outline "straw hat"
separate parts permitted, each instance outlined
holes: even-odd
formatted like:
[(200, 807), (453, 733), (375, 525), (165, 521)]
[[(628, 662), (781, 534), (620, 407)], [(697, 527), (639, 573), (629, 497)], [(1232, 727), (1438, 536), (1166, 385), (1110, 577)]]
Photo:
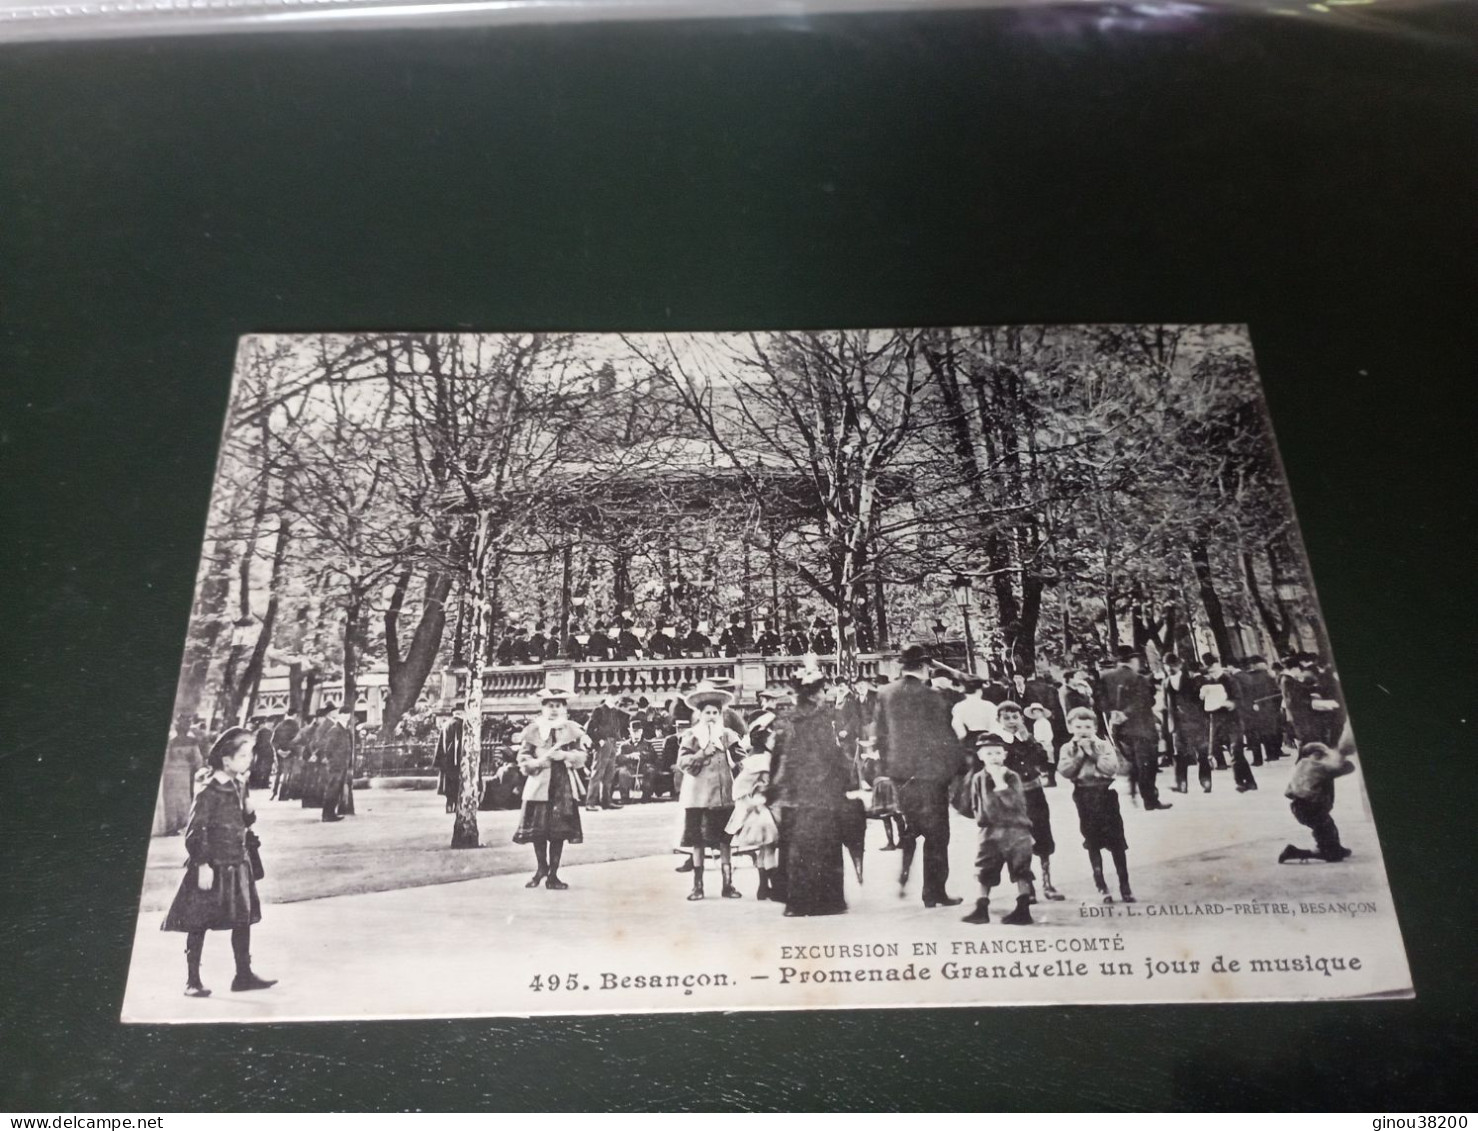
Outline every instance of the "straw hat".
[(551, 701), (567, 702), (570, 697), (570, 693), (561, 690), (557, 690), (549, 687), (545, 687), (538, 692), (537, 699), (541, 704)]
[(687, 705), (695, 710), (711, 704), (722, 708), (728, 705), (734, 698), (734, 693), (726, 689), (715, 686), (712, 682), (706, 680), (701, 682), (690, 692), (684, 696), (684, 701)]

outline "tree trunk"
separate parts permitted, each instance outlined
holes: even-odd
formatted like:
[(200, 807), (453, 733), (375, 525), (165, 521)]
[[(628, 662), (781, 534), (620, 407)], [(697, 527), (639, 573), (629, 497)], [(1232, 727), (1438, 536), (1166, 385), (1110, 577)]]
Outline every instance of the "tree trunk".
[(467, 604), (464, 581), (459, 590), (457, 604), (458, 610), (453, 642), (452, 664), (454, 668), (460, 668), (466, 665), (466, 630)]
[(1285, 615), (1279, 616), (1269, 606), (1263, 595), (1251, 553), (1244, 550), (1241, 556), (1249, 595), (1260, 618), (1279, 655), (1285, 655), (1289, 650), (1290, 625), (1285, 610), (1278, 610)]
[(1036, 654), (1036, 636), (1040, 620), (1044, 582), (1039, 576), (1027, 575), (1023, 583), (1023, 600), (1015, 637), (1008, 637), (1012, 661), (1016, 669), (1028, 675), (1035, 674)]
[[(452, 587), (453, 579), (449, 573), (435, 572), (426, 578), (422, 611), (407, 651), (403, 658), (390, 662), (389, 679), (389, 693), (381, 726), (382, 739), (388, 742), (398, 723), (416, 704), (439, 654), (446, 621), (446, 602)], [(397, 653), (399, 645), (392, 647), (387, 615), (387, 656)]]
[(364, 595), (359, 589), (353, 589), (346, 607), (343, 646), (343, 695), (341, 706), (353, 710), (357, 705), (357, 669), (359, 658), (360, 619), (362, 611)]
[(261, 679), (265, 669), (265, 659), (270, 646), (280, 605), (279, 587), (282, 570), (286, 559), (290, 535), (288, 519), (280, 515), (268, 586), (270, 596), (259, 634), (243, 676), (243, 683), (250, 688), (248, 716), (256, 714), (256, 703)]
[(564, 657), (566, 644), (570, 631), (570, 623), (572, 600), (573, 546), (567, 542), (562, 551), (562, 576), (558, 624), (551, 641), (550, 655), (556, 657)]
[(230, 593), (233, 565), (230, 557), (231, 549), (228, 545), (224, 551), (228, 558), (201, 581), (199, 598), (193, 611), (192, 626), (186, 647), (181, 679), (174, 706), (175, 716), (199, 714), (209, 678), (210, 669), (218, 644)]
[(992, 589), (997, 607), (998, 627), (1003, 639), (1013, 642), (1021, 631), (1022, 609), (1016, 594), (1013, 576), (1016, 572), (1012, 558), (1010, 537), (1003, 531), (993, 530), (987, 540), (987, 557), (992, 574)]
[(470, 548), (464, 592), (470, 629), (468, 684), (466, 690), (466, 716), (469, 722), (459, 768), (460, 782), (451, 844), (453, 848), (479, 848), (478, 809), (480, 799), (482, 703), (488, 617), (488, 586), (487, 569), (491, 539), (489, 516), (483, 513), (478, 515)]
[(882, 576), (874, 569), (873, 594), (872, 593), (873, 609), (874, 646), (879, 653), (889, 649), (889, 626), (887, 617), (886, 596)]
[(1232, 655), (1231, 641), (1221, 600), (1216, 591), (1209, 558), (1209, 550), (1206, 538), (1203, 533), (1192, 539), (1189, 545), (1189, 552), (1202, 602), (1219, 655), (1224, 659)]
[(613, 568), (613, 600), (617, 617), (625, 612), (631, 601), (630, 556), (624, 549), (618, 549), (615, 553)]
[(304, 696), (304, 685), (303, 668), (301, 662), (295, 660), (290, 664), (288, 677), (289, 687), (289, 695), (286, 716), (295, 718), (303, 716), (306, 707)]

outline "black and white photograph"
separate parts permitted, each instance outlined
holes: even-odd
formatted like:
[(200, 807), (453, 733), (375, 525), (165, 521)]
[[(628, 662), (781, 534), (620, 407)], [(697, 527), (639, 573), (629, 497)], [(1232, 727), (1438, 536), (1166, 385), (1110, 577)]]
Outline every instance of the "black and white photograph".
[(241, 340), (162, 762), (122, 1020), (153, 1023), (1088, 1003), (1409, 998), (1412, 984), (1360, 767), (1384, 751), (1358, 750), (1243, 325), (1077, 325), (692, 333), (394, 333), (259, 335)]

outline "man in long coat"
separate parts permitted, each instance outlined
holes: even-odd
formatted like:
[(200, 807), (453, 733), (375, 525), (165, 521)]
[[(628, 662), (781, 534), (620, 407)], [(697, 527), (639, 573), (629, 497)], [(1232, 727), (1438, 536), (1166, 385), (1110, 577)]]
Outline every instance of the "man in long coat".
[(275, 755), (273, 743), (273, 729), (264, 716), (255, 716), (250, 725), (254, 731), (253, 758), (247, 783), (251, 789), (264, 789), (269, 787), (275, 762)]
[(433, 764), (438, 772), (438, 793), (445, 796), (445, 813), (456, 813), (460, 788), (460, 768), (465, 742), (465, 726), (459, 713), (465, 708), (465, 703), (458, 701), (453, 708), (456, 712), (447, 719), (439, 732)]
[(272, 741), (274, 749), (274, 769), (270, 795), (272, 799), (291, 800), (292, 779), (299, 759), (299, 751), (304, 724), (290, 714), (276, 724), (272, 734)]
[(592, 711), (586, 725), (585, 732), (596, 749), (586, 804), (587, 809), (609, 809), (621, 807), (614, 799), (613, 790), (617, 764), (616, 760), (619, 744), (626, 738), (630, 723), (630, 716), (620, 708), (620, 699), (611, 695)]
[(1022, 706), (1040, 705), (1046, 709), (1053, 732), (1053, 743), (1048, 756), (1055, 766), (1058, 750), (1068, 741), (1069, 737), (1059, 686), (1048, 673), (1038, 672), (1027, 678), (1023, 695)]
[(1234, 675), (1239, 691), (1236, 701), (1241, 723), (1244, 743), (1251, 753), (1253, 767), (1281, 758), (1281, 727), (1282, 691), (1269, 671), (1266, 659), (1260, 655), (1248, 656), (1246, 669)]
[(1200, 697), (1200, 679), (1197, 666), (1193, 660), (1183, 664), (1175, 653), (1165, 655), (1165, 676), (1163, 684), (1165, 723), (1174, 756), (1176, 792), (1188, 792), (1189, 767), (1194, 763), (1198, 769), (1198, 779), (1204, 792), (1211, 792), (1212, 778), (1209, 751), (1209, 725)]
[(1154, 682), (1140, 670), (1140, 656), (1132, 646), (1123, 646), (1118, 650), (1119, 665), (1104, 675), (1105, 708), (1108, 712), (1114, 740), (1122, 757), (1128, 762), (1145, 810), (1169, 809), (1172, 805), (1160, 801), (1156, 779), (1158, 771), (1158, 730), (1154, 713), (1156, 690)]
[(302, 751), (300, 757), (299, 787), (296, 793), (303, 809), (320, 808), (323, 803), (324, 764), (322, 759), (321, 746), (332, 723), (333, 707), (322, 706), (302, 737)]
[(323, 734), (319, 746), (320, 757), (324, 766), (322, 820), (328, 822), (341, 820), (343, 815), (353, 815), (352, 784), (355, 741), (353, 703), (348, 702)]
[(922, 644), (907, 644), (901, 654), (902, 676), (879, 692), (875, 723), (882, 773), (894, 782), (904, 818), (900, 887), (906, 887), (919, 836), (924, 838), (923, 900), (926, 907), (957, 906), (963, 899), (946, 894), (950, 826), (948, 794), (951, 782), (964, 769), (961, 751), (953, 731), (946, 701), (926, 684), (927, 654)]
[(1238, 793), (1258, 789), (1246, 757), (1242, 739), (1238, 701), (1241, 688), (1231, 672), (1223, 667), (1218, 656), (1207, 652), (1201, 659), (1207, 670), (1200, 691), (1209, 721), (1208, 745), (1219, 769), (1225, 768), (1227, 754), (1231, 754), (1235, 785)]

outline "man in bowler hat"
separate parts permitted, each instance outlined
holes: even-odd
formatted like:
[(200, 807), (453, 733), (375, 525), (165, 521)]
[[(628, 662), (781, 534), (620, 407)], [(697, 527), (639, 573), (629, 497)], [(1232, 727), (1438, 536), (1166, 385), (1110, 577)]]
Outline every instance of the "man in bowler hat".
[(900, 896), (906, 887), (919, 837), (924, 839), (923, 901), (926, 907), (955, 906), (963, 901), (945, 891), (949, 872), (948, 849), (950, 835), (949, 790), (952, 781), (963, 770), (963, 758), (944, 698), (927, 684), (928, 656), (922, 644), (906, 644), (900, 656), (901, 677), (878, 693), (875, 724), (882, 773), (895, 784), (904, 820), (900, 882)]
[(1154, 712), (1156, 690), (1154, 682), (1141, 671), (1139, 653), (1131, 646), (1121, 646), (1117, 651), (1118, 665), (1103, 676), (1105, 704), (1113, 737), (1121, 755), (1129, 764), (1139, 795), (1146, 810), (1170, 809), (1172, 805), (1160, 801), (1156, 779), (1158, 771), (1158, 732)]

